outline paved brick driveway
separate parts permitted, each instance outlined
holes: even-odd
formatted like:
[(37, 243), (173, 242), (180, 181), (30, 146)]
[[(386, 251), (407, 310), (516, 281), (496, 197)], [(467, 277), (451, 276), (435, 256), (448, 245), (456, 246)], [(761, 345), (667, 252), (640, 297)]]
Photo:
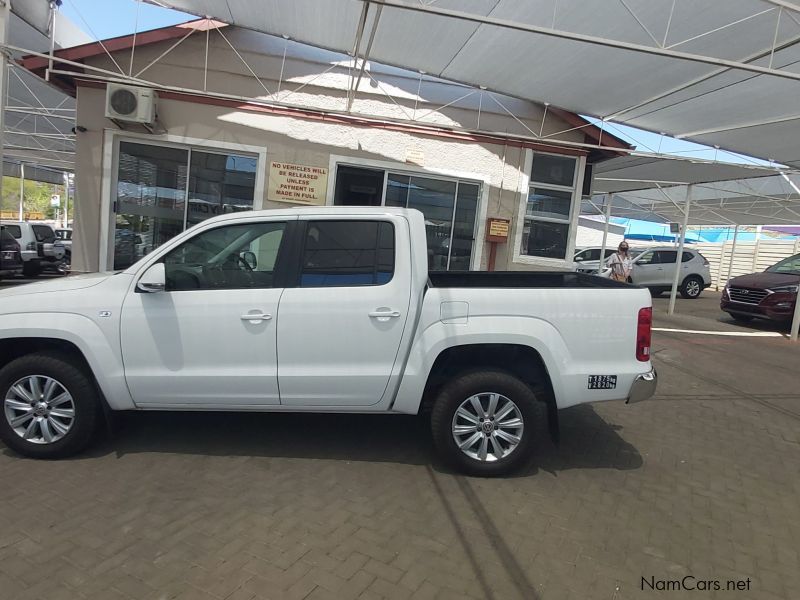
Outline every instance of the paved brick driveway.
[(800, 598), (800, 404), (797, 369), (800, 353), (781, 339), (719, 338), (658, 334), (655, 360), (662, 378), (658, 399), (632, 407), (614, 403), (578, 407), (562, 412), (562, 446), (556, 449), (542, 434), (533, 464), (516, 478), (493, 480), (466, 478), (448, 472), (433, 460), (424, 421), (411, 417), (265, 415), (141, 414), (125, 418), (116, 438), (73, 460), (54, 462), (23, 460), (0, 448), (0, 599), (168, 599), (475, 598), (610, 599), (686, 597), (687, 592), (641, 591), (641, 578), (679, 579), (688, 573), (700, 579), (751, 579), (749, 591), (694, 592), (690, 598)]

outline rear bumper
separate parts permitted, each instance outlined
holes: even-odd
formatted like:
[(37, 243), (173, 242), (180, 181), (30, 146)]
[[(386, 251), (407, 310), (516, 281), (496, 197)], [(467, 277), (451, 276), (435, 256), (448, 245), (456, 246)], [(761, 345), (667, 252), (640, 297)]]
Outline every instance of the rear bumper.
[(655, 368), (649, 372), (637, 375), (631, 387), (626, 403), (629, 404), (640, 402), (651, 398), (655, 393), (657, 385), (657, 374)]

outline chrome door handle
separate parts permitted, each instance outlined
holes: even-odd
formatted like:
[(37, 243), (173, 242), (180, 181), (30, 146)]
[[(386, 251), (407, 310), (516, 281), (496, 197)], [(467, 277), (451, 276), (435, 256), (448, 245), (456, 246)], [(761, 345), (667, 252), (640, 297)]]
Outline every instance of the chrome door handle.
[(272, 320), (272, 314), (262, 313), (250, 313), (246, 314), (240, 315), (240, 319), (244, 321), (253, 321), (251, 322), (266, 320)]
[(372, 318), (397, 318), (401, 316), (401, 313), (398, 311), (373, 311), (367, 314)]

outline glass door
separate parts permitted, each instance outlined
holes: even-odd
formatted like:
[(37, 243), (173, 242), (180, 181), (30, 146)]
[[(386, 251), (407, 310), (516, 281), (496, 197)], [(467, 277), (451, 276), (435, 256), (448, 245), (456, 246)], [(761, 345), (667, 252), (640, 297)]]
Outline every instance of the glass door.
[(114, 219), (113, 269), (117, 270), (126, 268), (188, 227), (216, 215), (253, 209), (258, 157), (219, 152), (124, 141), (119, 142)]

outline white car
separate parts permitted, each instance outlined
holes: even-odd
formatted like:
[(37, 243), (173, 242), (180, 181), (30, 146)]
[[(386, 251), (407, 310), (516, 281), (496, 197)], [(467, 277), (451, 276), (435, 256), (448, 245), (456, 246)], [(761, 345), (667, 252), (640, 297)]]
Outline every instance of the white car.
[(161, 246), (124, 271), (77, 276), (0, 291), (0, 398), (4, 399), (0, 436), (7, 446), (26, 456), (49, 458), (67, 456), (87, 446), (109, 410), (282, 411), (429, 414), (435, 447), (446, 460), (465, 472), (482, 475), (503, 474), (527, 461), (539, 413), (535, 404), (544, 403), (552, 433), (557, 433), (557, 410), (581, 403), (610, 400), (640, 401), (653, 395), (657, 378), (650, 362), (651, 298), (645, 289), (572, 272), (428, 272), (425, 219), (419, 211), (384, 207), (315, 207), (230, 214), (208, 219)]
[[(644, 252), (634, 259), (630, 280), (633, 284), (648, 288), (655, 295), (671, 290), (674, 281), (677, 258), (677, 249), (671, 246), (649, 248)], [(678, 290), (683, 298), (694, 299), (700, 296), (703, 290), (711, 285), (712, 281), (709, 263), (698, 251), (690, 248), (684, 248), (681, 265)]]
[(45, 269), (57, 270), (63, 262), (65, 255), (65, 248), (62, 242), (58, 239), (54, 230), (49, 224), (23, 221), (2, 221), (3, 228), (12, 235), (20, 246), (23, 262), (23, 274), (28, 277), (36, 277)]

